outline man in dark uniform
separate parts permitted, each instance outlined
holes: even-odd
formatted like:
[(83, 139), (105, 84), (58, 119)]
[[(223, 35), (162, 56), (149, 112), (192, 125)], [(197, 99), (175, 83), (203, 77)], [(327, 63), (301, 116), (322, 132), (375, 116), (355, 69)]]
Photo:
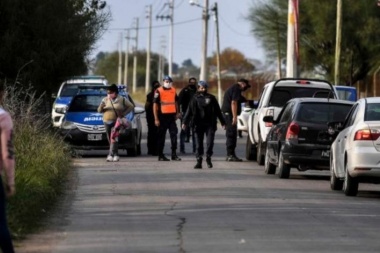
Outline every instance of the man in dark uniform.
[(163, 80), (164, 81), (163, 85), (156, 90), (154, 94), (154, 101), (153, 110), (154, 114), (155, 124), (158, 128), (158, 144), (157, 148), (159, 161), (170, 161), (163, 153), (165, 143), (166, 133), (169, 129), (171, 144), (172, 155), (171, 153), (171, 160), (178, 161), (182, 160), (176, 155), (177, 143), (177, 137), (178, 131), (176, 121), (181, 116), (179, 111), (178, 104), (178, 97), (175, 89), (172, 85), (173, 81), (170, 76), (165, 76)]
[(238, 82), (226, 90), (223, 101), (222, 107), (222, 111), (226, 120), (226, 140), (227, 156), (226, 160), (234, 162), (235, 161), (241, 162), (243, 160), (237, 157), (235, 152), (237, 141), (237, 117), (240, 113), (241, 109), (240, 102), (242, 98), (242, 91), (245, 91), (250, 86), (248, 80), (242, 78), (238, 80)]
[(182, 130), (188, 127), (193, 124), (197, 139), (196, 143), (197, 145), (197, 149), (196, 154), (197, 162), (193, 169), (201, 169), (204, 151), (204, 147), (203, 142), (204, 136), (205, 134), (207, 139), (206, 141), (207, 145), (206, 154), (206, 161), (208, 168), (212, 168), (211, 156), (213, 155), (213, 151), (215, 132), (217, 129), (217, 118), (220, 121), (223, 128), (225, 127), (225, 120), (223, 116), (217, 100), (212, 94), (207, 93), (208, 86), (207, 82), (203, 81), (199, 81), (198, 85), (198, 89), (192, 100), (191, 100), (187, 111), (183, 120)]
[[(190, 102), (197, 90), (196, 86), (197, 82), (196, 78), (192, 77), (189, 80), (189, 84), (184, 88), (180, 91), (178, 103), (179, 103), (180, 110), (182, 117), (186, 114), (187, 109)], [(187, 127), (185, 130), (181, 128), (180, 135), (180, 152), (185, 155), (185, 142), (189, 142), (189, 138), (191, 134), (192, 135), (192, 139), (193, 153), (195, 153), (196, 149), (196, 139), (194, 133), (194, 128), (192, 127)], [(183, 123), (183, 120), (181, 120), (181, 123)]]
[(154, 93), (156, 89), (160, 87), (160, 83), (157, 80), (152, 82), (152, 90), (147, 94), (146, 99), (145, 108), (147, 125), (148, 129), (147, 134), (147, 144), (148, 154), (151, 155), (157, 156), (158, 155), (157, 148), (157, 135), (158, 129), (155, 123), (153, 109), (153, 105)]

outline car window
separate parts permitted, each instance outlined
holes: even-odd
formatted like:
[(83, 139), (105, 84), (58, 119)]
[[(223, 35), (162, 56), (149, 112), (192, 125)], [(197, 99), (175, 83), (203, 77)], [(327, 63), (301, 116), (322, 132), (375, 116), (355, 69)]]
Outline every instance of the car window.
[(337, 122), (335, 121), (343, 122), (346, 116), (350, 110), (352, 106), (349, 104), (325, 103), (301, 103), (299, 108), (297, 112), (296, 119), (297, 121), (304, 122), (322, 124), (329, 122)]
[(64, 97), (71, 97), (75, 96), (78, 92), (78, 90), (79, 86), (88, 86), (99, 85), (99, 83), (66, 83), (62, 88), (61, 92), (59, 95), (59, 96)]
[(263, 99), (265, 96), (266, 92), (268, 89), (269, 88), (264, 88), (262, 91), (261, 95), (258, 102), (258, 107), (256, 108), (261, 108), (262, 107)]
[(365, 115), (364, 120), (367, 121), (380, 121), (380, 104), (378, 103), (368, 103), (366, 107)]
[(281, 114), (282, 115), (279, 115), (280, 118), (279, 123), (283, 123), (289, 121), (292, 115), (292, 112), (294, 107), (294, 103), (291, 102), (287, 104), (284, 108)]
[(96, 112), (99, 105), (104, 95), (79, 95), (75, 96), (70, 105), (68, 111), (71, 112)]
[(354, 122), (359, 108), (359, 104), (355, 104), (351, 109), (346, 119), (344, 124), (344, 128), (348, 127), (352, 125), (353, 125)]

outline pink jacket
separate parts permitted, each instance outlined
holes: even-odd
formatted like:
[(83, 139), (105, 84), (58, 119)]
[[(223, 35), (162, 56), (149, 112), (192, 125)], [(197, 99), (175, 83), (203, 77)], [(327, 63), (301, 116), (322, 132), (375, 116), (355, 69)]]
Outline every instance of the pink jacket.
[(0, 107), (0, 149), (1, 155), (0, 160), (1, 158), (0, 165), (0, 174), (4, 169), (5, 171), (8, 186), (9, 185), (14, 185), (15, 181), (15, 159), (14, 155), (13, 134), (13, 123), (10, 114)]

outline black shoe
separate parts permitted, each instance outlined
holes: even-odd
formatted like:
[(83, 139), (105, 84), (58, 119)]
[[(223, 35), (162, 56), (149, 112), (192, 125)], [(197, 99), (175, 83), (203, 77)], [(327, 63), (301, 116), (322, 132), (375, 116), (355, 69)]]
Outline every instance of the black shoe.
[(232, 155), (230, 157), (229, 155), (226, 159), (226, 161), (233, 162), (240, 162), (244, 161), (236, 156)]
[(207, 157), (206, 160), (206, 161), (208, 168), (212, 168), (213, 166), (212, 162), (211, 161), (211, 157)]
[(158, 157), (158, 161), (170, 161), (170, 159), (168, 159), (165, 155), (161, 155)]
[(202, 169), (202, 162), (203, 158), (202, 157), (198, 157), (200, 158), (197, 158), (197, 162), (195, 166), (194, 165), (194, 169)]
[(181, 154), (186, 154), (185, 150), (181, 150), (180, 153)]
[(175, 154), (171, 156), (171, 160), (174, 161), (181, 161), (181, 158), (180, 158)]

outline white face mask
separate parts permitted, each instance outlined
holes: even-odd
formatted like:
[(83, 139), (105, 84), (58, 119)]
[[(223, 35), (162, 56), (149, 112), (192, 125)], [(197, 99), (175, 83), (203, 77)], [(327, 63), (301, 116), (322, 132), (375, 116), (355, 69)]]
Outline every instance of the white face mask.
[(163, 86), (166, 88), (171, 88), (172, 87), (172, 83), (168, 82), (164, 82)]

